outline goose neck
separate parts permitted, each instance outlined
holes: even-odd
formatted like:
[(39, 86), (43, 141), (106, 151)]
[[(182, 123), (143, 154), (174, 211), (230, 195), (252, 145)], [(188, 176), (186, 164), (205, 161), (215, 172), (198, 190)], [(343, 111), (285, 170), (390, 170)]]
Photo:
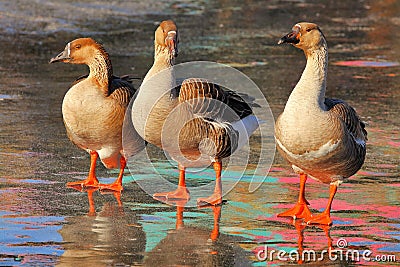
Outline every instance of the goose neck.
[(306, 54), (307, 61), (306, 66), (299, 81), (293, 91), (289, 99), (288, 103), (294, 101), (298, 104), (302, 104), (310, 108), (314, 107), (320, 109), (325, 109), (325, 103), (324, 105), (325, 97), (326, 85), (328, 62), (328, 55), (327, 50), (325, 46), (321, 46), (321, 49), (316, 49)]
[(101, 87), (109, 89), (108, 88), (108, 86), (112, 78), (113, 72), (111, 61), (110, 61), (108, 56), (105, 56), (102, 52), (101, 54), (100, 50), (88, 64), (90, 71), (89, 77), (93, 78), (94, 79), (99, 83)]

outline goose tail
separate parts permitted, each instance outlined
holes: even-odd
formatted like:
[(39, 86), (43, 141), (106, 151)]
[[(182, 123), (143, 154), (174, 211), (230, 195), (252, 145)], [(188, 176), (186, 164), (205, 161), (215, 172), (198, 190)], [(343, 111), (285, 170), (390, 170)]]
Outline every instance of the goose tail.
[(247, 144), (249, 138), (252, 134), (259, 126), (262, 122), (258, 120), (256, 116), (254, 115), (249, 115), (242, 119), (233, 123), (232, 122), (232, 127), (239, 133), (238, 136), (239, 136), (238, 141), (238, 145), (237, 149), (240, 150), (243, 146)]

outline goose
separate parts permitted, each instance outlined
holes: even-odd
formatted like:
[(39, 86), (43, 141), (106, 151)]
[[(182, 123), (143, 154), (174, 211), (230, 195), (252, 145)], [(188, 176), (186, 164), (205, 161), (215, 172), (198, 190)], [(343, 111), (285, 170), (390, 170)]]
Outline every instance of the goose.
[[(127, 76), (121, 78), (114, 76), (111, 62), (108, 54), (102, 45), (91, 38), (79, 38), (68, 43), (63, 51), (51, 59), (49, 63), (61, 62), (73, 64), (86, 64), (89, 68), (89, 74), (77, 79), (65, 95), (62, 105), (62, 114), (68, 138), (76, 145), (90, 154), (90, 168), (88, 176), (85, 181), (70, 182), (66, 184), (70, 187), (97, 188), (119, 192), (123, 190), (122, 183), (123, 174), (126, 162), (122, 147), (122, 128), (126, 109), (132, 97), (136, 91)], [(100, 184), (96, 176), (96, 164), (98, 157), (106, 168), (121, 168), (118, 177), (112, 184)]]
[[(171, 192), (159, 192), (152, 195), (157, 200), (184, 200), (190, 198), (190, 194), (186, 186), (185, 177), (185, 169), (188, 167), (208, 165), (212, 162), (216, 175), (216, 181), (214, 192), (211, 196), (197, 199), (197, 204), (201, 206), (210, 205), (217, 205), (222, 203), (222, 185), (221, 181), (222, 159), (231, 155), (258, 127), (258, 121), (252, 111), (251, 107), (235, 92), (223, 89), (217, 85), (200, 78), (189, 78), (184, 80), (181, 85), (177, 85), (173, 67), (178, 53), (179, 34), (176, 24), (171, 20), (166, 20), (161, 23), (155, 31), (154, 52), (154, 62), (144, 79), (132, 108), (132, 122), (139, 135), (146, 141), (161, 148), (169, 154), (173, 160), (178, 162), (179, 175), (178, 188)], [(231, 120), (219, 115), (223, 112), (221, 107), (212, 103), (213, 100), (230, 108), (234, 113)], [(217, 121), (213, 116), (220, 116)], [(163, 142), (163, 140), (171, 140), (171, 142)]]
[[(351, 106), (342, 100), (337, 99), (325, 98), (328, 58), (327, 43), (323, 33), (317, 25), (313, 23), (302, 22), (294, 25), (291, 32), (280, 39), (278, 44), (288, 43), (304, 51), (307, 61), (305, 68), (300, 79), (290, 95), (283, 112), (276, 121), (275, 128), (275, 138), (279, 152), (291, 165), (294, 171), (300, 175), (300, 187), (298, 200), (294, 207), (277, 215), (281, 217), (303, 218), (307, 224), (332, 225), (330, 214), (331, 206), (338, 187), (341, 183), (354, 174), (362, 167), (366, 153), (367, 133), (365, 129), (365, 125)], [(326, 208), (321, 214), (313, 216), (308, 208), (309, 204), (305, 197), (305, 184), (308, 176), (325, 184), (330, 184), (329, 199)]]

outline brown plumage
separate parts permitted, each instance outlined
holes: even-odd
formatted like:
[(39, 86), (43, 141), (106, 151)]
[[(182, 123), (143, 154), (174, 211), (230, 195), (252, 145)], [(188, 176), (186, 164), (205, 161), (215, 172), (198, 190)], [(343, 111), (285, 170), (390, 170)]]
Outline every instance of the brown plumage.
[[(182, 85), (178, 89), (179, 102), (182, 103), (186, 101), (191, 101), (196, 99), (193, 109), (197, 114), (204, 114), (212, 118), (223, 118), (228, 121), (233, 122), (253, 114), (252, 109), (246, 101), (234, 91), (223, 89), (218, 85), (210, 82), (204, 79), (196, 78), (191, 78), (183, 81)], [(223, 105), (215, 105), (215, 102), (208, 102), (208, 99), (212, 99), (225, 104)], [(229, 116), (229, 112), (235, 115), (233, 116)], [(227, 111), (227, 108), (232, 109)]]
[[(127, 76), (120, 78), (113, 75), (113, 71), (110, 59), (108, 54), (102, 46), (91, 38), (79, 38), (67, 44), (64, 50), (55, 57), (51, 59), (50, 63), (59, 62), (74, 64), (86, 64), (89, 68), (89, 74), (81, 77), (76, 80), (66, 94), (63, 101), (62, 109), (64, 122), (69, 139), (79, 147), (89, 152), (91, 156), (91, 166), (88, 178), (84, 182), (69, 183), (66, 185), (81, 187), (99, 187), (106, 189), (120, 191), (122, 190), (122, 180), (123, 170), (126, 163), (122, 147), (122, 127), (126, 109), (135, 92), (135, 89)], [(107, 168), (121, 168), (120, 173), (116, 181), (110, 185), (99, 185), (98, 181), (95, 174), (95, 165), (98, 156)]]
[[(308, 223), (332, 224), (329, 214), (332, 201), (338, 186), (342, 181), (355, 174), (361, 167), (365, 159), (367, 134), (365, 126), (353, 108), (342, 100), (325, 98), (328, 57), (326, 40), (319, 27), (312, 23), (298, 23), (293, 27), (292, 31), (281, 39), (278, 43), (290, 43), (303, 50), (307, 60), (307, 64), (299, 81), (290, 96), (283, 112), (277, 119), (275, 127), (275, 135), (278, 146), (277, 147), (282, 156), (291, 164), (295, 172), (300, 174), (301, 179), (299, 201), (293, 209), (278, 215), (299, 218), (305, 218)], [(308, 209), (304, 194), (304, 189), (307, 175), (322, 182), (331, 184), (330, 197), (326, 211), (319, 216), (313, 217)]]
[(167, 151), (170, 156), (179, 163), (180, 172), (179, 187), (175, 192), (156, 193), (153, 197), (167, 199), (188, 199), (189, 195), (185, 183), (185, 167), (191, 167), (206, 166), (213, 162), (217, 181), (214, 194), (207, 199), (198, 199), (199, 203), (220, 204), (222, 200), (222, 193), (220, 177), (221, 173), (221, 159), (231, 155), (258, 126), (258, 122), (252, 112), (251, 108), (240, 95), (232, 91), (226, 90), (217, 85), (200, 78), (191, 78), (184, 80), (182, 84), (177, 86), (173, 67), (178, 49), (179, 35), (178, 30), (174, 22), (169, 20), (162, 22), (155, 32), (155, 51), (154, 64), (145, 77), (132, 109), (133, 114), (141, 113), (141, 117), (136, 115), (133, 119), (133, 123), (141, 136), (147, 141)]
[(192, 151), (198, 150), (200, 154), (208, 155), (216, 160), (220, 160), (231, 155), (237, 149), (238, 141), (238, 132), (229, 123), (237, 121), (252, 114), (252, 109), (239, 95), (232, 91), (224, 90), (219, 86), (206, 80), (197, 78), (191, 78), (183, 81), (182, 85), (178, 87), (178, 98), (180, 104), (187, 103), (190, 105), (190, 110), (195, 116), (195, 118), (186, 123), (184, 127), (180, 130), (179, 147)]

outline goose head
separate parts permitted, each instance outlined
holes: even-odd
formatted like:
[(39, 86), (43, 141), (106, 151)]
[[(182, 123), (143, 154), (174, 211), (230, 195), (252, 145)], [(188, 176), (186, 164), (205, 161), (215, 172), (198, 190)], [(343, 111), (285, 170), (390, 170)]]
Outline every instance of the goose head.
[(176, 24), (171, 20), (166, 20), (161, 23), (155, 32), (155, 43), (159, 46), (163, 48), (167, 48), (169, 52), (173, 57), (177, 57), (178, 53), (178, 42), (179, 44), (178, 32)]
[(309, 51), (318, 49), (326, 45), (325, 37), (320, 29), (317, 24), (305, 22), (301, 22), (294, 25), (291, 32), (290, 32), (284, 36), (279, 40), (278, 44), (287, 43), (291, 44), (300, 49), (301, 49), (307, 53)]
[(94, 40), (90, 38), (80, 38), (72, 41), (68, 43), (63, 51), (56, 56), (51, 59), (49, 63), (61, 62), (75, 64), (85, 64), (89, 65), (94, 58), (100, 54), (103, 58), (108, 58), (108, 54), (101, 45)]

